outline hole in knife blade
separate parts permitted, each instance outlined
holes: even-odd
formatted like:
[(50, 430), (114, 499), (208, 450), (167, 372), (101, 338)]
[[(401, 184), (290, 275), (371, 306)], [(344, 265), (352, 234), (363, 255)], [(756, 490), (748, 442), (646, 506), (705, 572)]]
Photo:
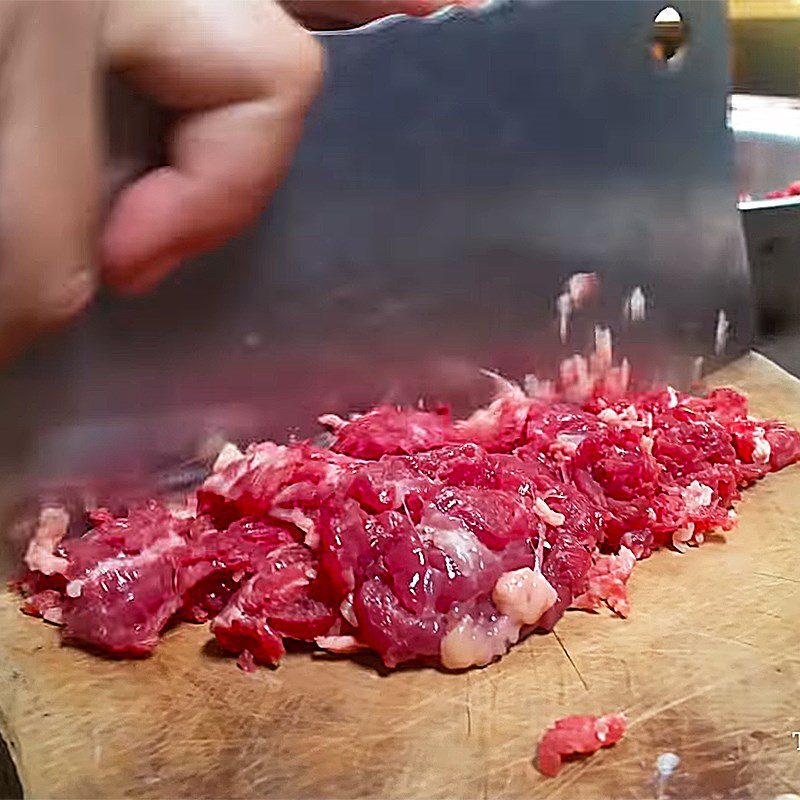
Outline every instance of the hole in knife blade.
[(672, 6), (666, 6), (659, 11), (654, 18), (653, 22), (649, 49), (651, 57), (655, 62), (672, 70), (680, 67), (686, 52), (688, 37), (688, 27), (679, 11)]

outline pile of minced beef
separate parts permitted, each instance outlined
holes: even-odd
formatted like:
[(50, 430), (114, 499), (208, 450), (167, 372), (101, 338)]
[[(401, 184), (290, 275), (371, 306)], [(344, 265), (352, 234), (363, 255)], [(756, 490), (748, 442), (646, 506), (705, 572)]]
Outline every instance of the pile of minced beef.
[(596, 353), (592, 362), (578, 357), (564, 364), (555, 384), (528, 383), (529, 392), (500, 379), (497, 399), (466, 419), (454, 420), (446, 409), (424, 410), (383, 406), (347, 420), (328, 415), (321, 420), (331, 431), (331, 445), (252, 443), (243, 453), (231, 444), (222, 449), (211, 475), (181, 509), (153, 501), (119, 519), (101, 508), (91, 513), (92, 528), (77, 538), (65, 537), (68, 520), (62, 508), (45, 508), (26, 556), (28, 571), (18, 583), (26, 612), (61, 626), (66, 640), (122, 658), (151, 653), (166, 625), (174, 621), (207, 622), (222, 649), (238, 655), (242, 668), (279, 662), (287, 639), (301, 640), (335, 652), (374, 650), (389, 668), (413, 660), (458, 669), (489, 664), (533, 629), (550, 630), (568, 608), (595, 609), (605, 604), (623, 617), (628, 611), (626, 583), (634, 564), (660, 546), (681, 549), (702, 543), (705, 533), (734, 526), (733, 505), (748, 484), (800, 458), (800, 434), (780, 422), (750, 418), (745, 397), (725, 388), (700, 398), (672, 390), (629, 393), (627, 366), (611, 367), (610, 353)]

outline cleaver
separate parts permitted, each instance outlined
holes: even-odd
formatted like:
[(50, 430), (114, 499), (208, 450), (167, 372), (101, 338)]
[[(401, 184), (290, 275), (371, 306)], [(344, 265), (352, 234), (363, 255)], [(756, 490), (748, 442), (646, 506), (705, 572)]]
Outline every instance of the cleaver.
[[(167, 475), (176, 485), (224, 439), (313, 437), (319, 413), (360, 410), (374, 403), (450, 402), (458, 412), (486, 399), (491, 387), (481, 367), (519, 380), (528, 372), (547, 377), (564, 357), (591, 347), (594, 324), (607, 325), (638, 379), (686, 382), (695, 358), (726, 360), (749, 349), (752, 333), (748, 272), (733, 182), (733, 140), (726, 124), (728, 61), (724, 3), (711, 0), (677, 0), (675, 5), (688, 27), (688, 41), (676, 64), (653, 61), (650, 49), (653, 21), (664, 3), (647, 0), (500, 0), (478, 9), (450, 8), (426, 19), (392, 16), (356, 30), (319, 34), (326, 53), (327, 73), (289, 176), (256, 225), (229, 245), (189, 264), (147, 298), (104, 297), (67, 331), (47, 339), (0, 374), (3, 492), (14, 496), (26, 487), (121, 476)], [(162, 116), (113, 83), (108, 104), (112, 127), (110, 175), (117, 181), (161, 159)], [(564, 342), (559, 338), (555, 299), (574, 272), (596, 272), (603, 288), (595, 306), (574, 318)], [(646, 298), (646, 320), (630, 326), (622, 313), (625, 299), (637, 286)], [(719, 310), (726, 314), (728, 339), (714, 350)]]

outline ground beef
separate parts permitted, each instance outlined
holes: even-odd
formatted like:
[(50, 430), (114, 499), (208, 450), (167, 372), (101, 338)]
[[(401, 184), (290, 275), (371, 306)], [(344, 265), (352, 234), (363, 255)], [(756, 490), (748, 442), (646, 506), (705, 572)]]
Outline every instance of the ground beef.
[(544, 734), (540, 742), (538, 752), (538, 768), (545, 776), (554, 777), (561, 770), (563, 758), (577, 754), (591, 754), (602, 748), (614, 745), (621, 739), (627, 728), (627, 720), (623, 714), (610, 714), (603, 716), (570, 716), (557, 720)]
[[(26, 612), (62, 626), (66, 639), (118, 657), (150, 654), (165, 627), (176, 620), (210, 623), (220, 647), (239, 656), (242, 668), (279, 662), (289, 638), (341, 652), (372, 649), (389, 668), (413, 660), (458, 669), (490, 663), (531, 630), (550, 630), (569, 606), (594, 610), (606, 605), (623, 617), (630, 611), (626, 585), (635, 561), (666, 545), (680, 550), (700, 544), (708, 531), (733, 527), (733, 505), (746, 485), (800, 458), (800, 433), (779, 422), (750, 418), (745, 397), (729, 389), (697, 397), (670, 390), (642, 393), (627, 392), (627, 368), (612, 366), (603, 329), (598, 330), (599, 351), (588, 361), (574, 356), (543, 400), (540, 381), (528, 380), (535, 397), (493, 375), (501, 391), (492, 403), (463, 420), (452, 420), (447, 409), (400, 409), (384, 406), (348, 421), (328, 415), (322, 422), (334, 432), (331, 448), (269, 442), (223, 449), (214, 470), (182, 512), (152, 502), (119, 519), (100, 509), (92, 514), (93, 527), (79, 538), (66, 538), (67, 520), (56, 510), (46, 509), (27, 555), (28, 571), (18, 583)], [(544, 747), (546, 769), (554, 769), (557, 753), (584, 752), (602, 740), (561, 724)]]

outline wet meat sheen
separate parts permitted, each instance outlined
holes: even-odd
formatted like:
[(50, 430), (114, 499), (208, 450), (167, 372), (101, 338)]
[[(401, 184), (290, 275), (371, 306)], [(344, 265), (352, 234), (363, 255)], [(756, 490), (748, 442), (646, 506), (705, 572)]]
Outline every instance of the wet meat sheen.
[[(61, 626), (66, 640), (118, 657), (147, 656), (171, 622), (209, 622), (220, 648), (237, 655), (243, 669), (279, 663), (291, 638), (339, 653), (373, 651), (389, 668), (411, 660), (459, 670), (491, 663), (532, 630), (550, 630), (569, 607), (629, 614), (628, 582), (635, 563), (661, 546), (684, 550), (701, 544), (707, 532), (734, 526), (733, 506), (746, 486), (800, 458), (800, 434), (779, 421), (751, 418), (745, 397), (727, 388), (696, 397), (667, 389), (642, 393), (628, 391), (628, 367), (614, 367), (605, 331), (597, 329), (598, 350), (589, 362), (576, 355), (544, 396), (541, 382), (527, 380), (531, 393), (495, 375), (498, 397), (463, 420), (453, 420), (446, 409), (380, 407), (348, 420), (328, 414), (321, 420), (334, 436), (330, 448), (268, 442), (224, 448), (212, 473), (180, 514), (153, 501), (120, 518), (96, 509), (91, 528), (78, 538), (66, 536), (69, 521), (61, 509), (45, 508), (27, 554), (27, 572), (16, 584), (25, 597), (22, 611)], [(605, 745), (598, 722), (559, 723), (543, 744), (543, 770), (555, 771), (563, 754)], [(610, 719), (606, 736), (613, 738), (617, 723)]]

